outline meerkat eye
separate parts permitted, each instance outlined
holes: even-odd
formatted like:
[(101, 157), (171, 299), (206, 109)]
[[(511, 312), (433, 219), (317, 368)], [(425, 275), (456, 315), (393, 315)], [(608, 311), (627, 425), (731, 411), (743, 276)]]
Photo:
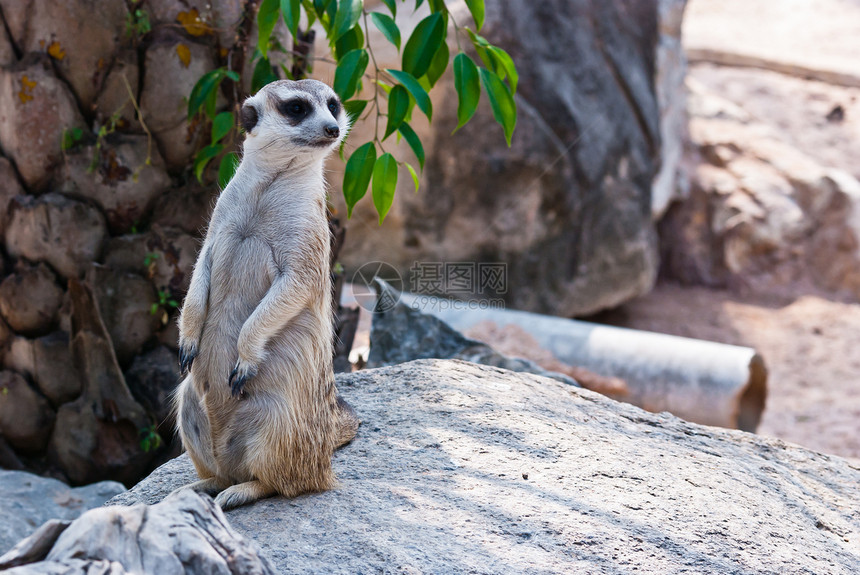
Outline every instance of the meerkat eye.
[(307, 115), (309, 111), (309, 106), (304, 100), (298, 99), (292, 99), (285, 102), (280, 102), (278, 105), (278, 110), (283, 115), (295, 119), (300, 119)]
[(340, 110), (340, 104), (335, 98), (330, 98), (327, 103), (328, 108), (334, 117), (337, 117)]

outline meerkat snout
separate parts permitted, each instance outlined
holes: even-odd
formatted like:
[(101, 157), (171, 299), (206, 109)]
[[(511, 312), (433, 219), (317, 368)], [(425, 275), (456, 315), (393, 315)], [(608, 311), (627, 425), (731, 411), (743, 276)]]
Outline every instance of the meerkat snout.
[(328, 125), (324, 128), (325, 135), (330, 138), (337, 138), (339, 135), (339, 126), (332, 124)]

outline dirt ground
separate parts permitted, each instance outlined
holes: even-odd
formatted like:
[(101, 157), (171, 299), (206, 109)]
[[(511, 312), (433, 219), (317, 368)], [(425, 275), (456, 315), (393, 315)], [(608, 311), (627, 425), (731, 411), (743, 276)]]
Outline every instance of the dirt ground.
[(860, 460), (860, 316), (860, 305), (835, 302), (812, 295), (802, 296), (791, 301), (777, 303), (752, 296), (740, 296), (700, 287), (683, 287), (671, 284), (660, 284), (653, 292), (622, 307), (592, 319), (614, 325), (753, 347), (763, 355), (769, 371), (769, 392), (765, 413), (758, 432), (820, 451)]

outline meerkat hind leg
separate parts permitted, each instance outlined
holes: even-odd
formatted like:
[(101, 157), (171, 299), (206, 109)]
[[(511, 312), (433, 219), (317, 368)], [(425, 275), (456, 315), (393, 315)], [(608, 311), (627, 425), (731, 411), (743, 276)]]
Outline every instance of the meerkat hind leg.
[(222, 491), (214, 500), (223, 510), (226, 510), (253, 502), (260, 499), (270, 497), (276, 494), (276, 489), (266, 486), (258, 480), (250, 481), (231, 486)]
[(215, 477), (209, 477), (180, 487), (174, 490), (173, 493), (183, 490), (188, 489), (195, 491), (197, 493), (205, 493), (211, 497), (215, 497), (220, 492), (224, 489), (223, 484), (218, 481)]

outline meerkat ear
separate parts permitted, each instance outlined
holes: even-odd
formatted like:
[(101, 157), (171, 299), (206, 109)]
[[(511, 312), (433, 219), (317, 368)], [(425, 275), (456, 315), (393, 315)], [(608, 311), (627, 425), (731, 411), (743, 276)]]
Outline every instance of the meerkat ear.
[(259, 114), (256, 107), (252, 104), (247, 102), (242, 107), (240, 118), (241, 125), (245, 133), (250, 133), (257, 124), (259, 120)]

